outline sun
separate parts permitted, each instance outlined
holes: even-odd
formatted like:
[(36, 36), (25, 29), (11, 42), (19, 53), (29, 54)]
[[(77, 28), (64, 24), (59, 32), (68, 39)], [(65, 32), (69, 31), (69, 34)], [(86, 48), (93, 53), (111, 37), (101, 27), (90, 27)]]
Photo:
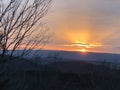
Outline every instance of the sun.
[(79, 51), (85, 53), (89, 51), (86, 49), (80, 49)]

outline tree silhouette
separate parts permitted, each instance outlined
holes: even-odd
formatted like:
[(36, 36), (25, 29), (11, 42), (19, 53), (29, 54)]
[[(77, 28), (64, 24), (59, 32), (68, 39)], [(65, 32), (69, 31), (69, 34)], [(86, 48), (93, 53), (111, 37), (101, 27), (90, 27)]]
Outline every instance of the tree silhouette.
[(7, 0), (7, 3), (6, 0), (0, 0), (0, 39), (1, 59), (6, 55), (8, 54), (12, 57), (17, 50), (22, 49), (22, 53), (18, 56), (23, 56), (31, 52), (29, 51), (32, 50), (36, 48), (39, 49), (48, 41), (50, 35), (49, 34), (49, 28), (46, 28), (42, 22), (42, 18), (46, 15), (51, 4), (51, 1), (53, 0)]

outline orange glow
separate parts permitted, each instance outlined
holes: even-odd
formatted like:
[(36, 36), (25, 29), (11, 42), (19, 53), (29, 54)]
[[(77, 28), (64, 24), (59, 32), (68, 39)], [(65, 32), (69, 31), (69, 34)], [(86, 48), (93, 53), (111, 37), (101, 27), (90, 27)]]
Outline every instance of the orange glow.
[(77, 41), (72, 42), (74, 43), (69, 43), (65, 45), (62, 45), (65, 47), (75, 51), (85, 52), (89, 52), (87, 51), (92, 52), (96, 51), (97, 48), (102, 47), (104, 46), (100, 43), (90, 43)]
[(66, 37), (64, 39), (70, 42), (71, 42), (75, 41), (76, 43), (80, 41), (84, 42), (88, 42), (90, 39), (90, 33), (88, 32), (83, 31), (79, 32), (75, 33), (77, 32), (66, 32), (65, 35)]
[[(103, 46), (101, 43), (91, 43), (76, 41), (73, 42), (64, 44), (53, 45), (55, 46), (51, 45), (47, 45), (42, 49), (49, 50), (57, 50), (70, 51), (77, 51), (82, 53), (93, 52), (99, 52), (99, 48)], [(26, 46), (23, 45), (21, 45), (19, 49), (22, 49)], [(40, 47), (39, 45), (34, 48), (36, 49), (40, 49), (41, 45)]]
[(100, 49), (102, 48), (106, 47), (105, 46), (99, 43), (100, 44), (86, 44), (86, 45), (71, 43), (69, 43), (65, 45), (63, 44), (59, 44), (52, 46), (54, 45), (47, 45), (42, 49), (49, 50), (57, 50), (70, 51), (75, 51), (83, 53), (92, 52), (104, 52)]
[(77, 50), (84, 53), (89, 51), (85, 49), (80, 49), (82, 50)]
[(67, 44), (63, 46), (74, 47), (79, 47), (90, 48), (96, 47), (100, 47), (104, 46), (100, 43), (89, 43), (76, 41), (75, 42), (68, 44)]
[(85, 49), (91, 52), (97, 51), (102, 47), (104, 46), (99, 39), (94, 37), (93, 35), (92, 37), (92, 32), (89, 31), (89, 27), (86, 27), (82, 28), (82, 30), (77, 30), (81, 32), (73, 32), (71, 29), (69, 32), (65, 32), (63, 36), (66, 36), (62, 38), (64, 39), (62, 40), (66, 40), (64, 41), (68, 42), (63, 45), (65, 48), (65, 50), (80, 51), (80, 50), (84, 51), (86, 51), (81, 49)]

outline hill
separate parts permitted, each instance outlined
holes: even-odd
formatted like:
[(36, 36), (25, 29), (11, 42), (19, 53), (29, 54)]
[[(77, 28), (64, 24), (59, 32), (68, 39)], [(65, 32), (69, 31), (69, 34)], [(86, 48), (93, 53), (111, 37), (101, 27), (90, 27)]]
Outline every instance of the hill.
[(12, 61), (8, 63), (4, 66), (6, 66), (5, 72), (8, 72), (3, 76), (8, 79), (8, 83), (0, 89), (1, 90), (119, 90), (120, 88), (119, 84), (120, 82), (120, 72), (119, 70), (111, 69), (103, 65), (97, 65), (93, 64), (83, 61), (75, 61), (57, 62), (49, 64), (40, 65), (27, 60), (20, 60), (22, 61), (15, 60), (17, 61)]

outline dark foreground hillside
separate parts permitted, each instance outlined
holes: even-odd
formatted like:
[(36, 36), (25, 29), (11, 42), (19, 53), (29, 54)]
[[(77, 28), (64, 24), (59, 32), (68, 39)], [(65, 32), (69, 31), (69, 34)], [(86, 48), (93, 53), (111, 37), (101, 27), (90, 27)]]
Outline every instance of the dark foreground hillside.
[(6, 63), (7, 67), (5, 70), (6, 72), (2, 78), (5, 78), (7, 82), (1, 85), (0, 83), (0, 90), (120, 90), (120, 71), (118, 70), (116, 70), (110, 69), (102, 65), (95, 65), (84, 62), (61, 62), (52, 64), (44, 65), (38, 65), (34, 63), (26, 61), (20, 61), (16, 62), (9, 62), (11, 63), (7, 64)]

